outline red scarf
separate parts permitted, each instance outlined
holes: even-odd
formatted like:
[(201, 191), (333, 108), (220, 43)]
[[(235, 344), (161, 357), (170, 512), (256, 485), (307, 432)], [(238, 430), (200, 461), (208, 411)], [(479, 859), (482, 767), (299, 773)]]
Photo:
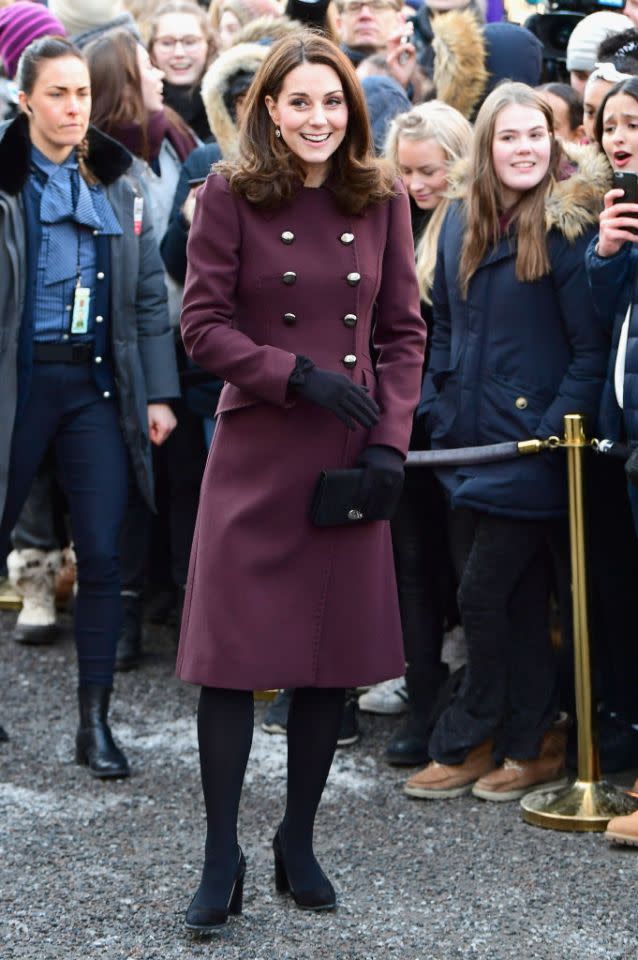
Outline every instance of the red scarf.
[(159, 156), (163, 140), (167, 138), (174, 148), (181, 163), (189, 155), (197, 144), (195, 138), (188, 128), (183, 132), (171, 120), (164, 110), (149, 114), (147, 126), (145, 132), (143, 125), (138, 123), (122, 124), (118, 126), (113, 126), (106, 130), (109, 135), (120, 142), (134, 155), (151, 162)]

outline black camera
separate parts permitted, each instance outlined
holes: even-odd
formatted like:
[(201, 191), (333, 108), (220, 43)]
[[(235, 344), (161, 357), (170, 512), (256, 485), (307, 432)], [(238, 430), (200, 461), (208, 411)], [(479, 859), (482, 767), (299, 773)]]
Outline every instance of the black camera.
[(592, 13), (604, 10), (622, 12), (625, 0), (563, 0), (559, 2), (549, 2), (549, 12), (541, 14), (532, 14), (525, 22), (524, 26), (537, 36), (543, 45), (543, 82), (565, 81), (569, 83), (569, 76), (566, 67), (566, 51), (570, 35), (579, 21)]

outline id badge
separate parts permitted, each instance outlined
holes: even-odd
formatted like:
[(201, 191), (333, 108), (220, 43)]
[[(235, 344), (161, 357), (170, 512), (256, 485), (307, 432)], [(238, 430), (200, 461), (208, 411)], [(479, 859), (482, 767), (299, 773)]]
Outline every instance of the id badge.
[(88, 326), (90, 306), (90, 299), (91, 293), (90, 288), (76, 286), (75, 291), (72, 317), (71, 334), (86, 334), (88, 331)]
[(142, 232), (144, 202), (142, 197), (136, 196), (134, 199), (134, 207), (133, 211), (134, 223), (134, 232), (136, 236), (140, 236)]

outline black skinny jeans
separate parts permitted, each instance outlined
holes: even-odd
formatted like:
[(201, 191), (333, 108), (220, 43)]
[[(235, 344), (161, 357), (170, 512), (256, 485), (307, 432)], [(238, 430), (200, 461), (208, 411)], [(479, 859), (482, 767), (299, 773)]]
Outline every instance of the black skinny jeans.
[(458, 595), (460, 613), (468, 644), (468, 663), (463, 683), (456, 699), (441, 716), (434, 729), (430, 743), (431, 757), (441, 763), (460, 764), (470, 750), (490, 738), (495, 738), (495, 755), (525, 760), (537, 758), (543, 736), (554, 720), (558, 709), (557, 658), (551, 644), (549, 626), (549, 597), (551, 582), (550, 550), (564, 556), (567, 549), (565, 523), (552, 520), (524, 520), (465, 510), (453, 511), (454, 521), (464, 520), (471, 535), (471, 544), (463, 572)]

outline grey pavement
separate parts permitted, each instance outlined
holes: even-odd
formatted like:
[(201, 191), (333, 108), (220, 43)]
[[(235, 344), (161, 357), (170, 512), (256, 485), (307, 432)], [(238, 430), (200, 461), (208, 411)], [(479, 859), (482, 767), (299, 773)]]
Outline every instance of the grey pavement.
[[(76, 718), (74, 649), (68, 628), (54, 647), (22, 648), (8, 638), (15, 614), (0, 612), (0, 720), (12, 735), (10, 743), (0, 745), (0, 959), (5, 960), (167, 960), (204, 957), (213, 960), (527, 960), (636, 960), (638, 956), (638, 850), (611, 848), (601, 836), (558, 833), (524, 825), (517, 804), (488, 804), (469, 798), (443, 802), (411, 801), (401, 792), (405, 775), (383, 763), (383, 748), (396, 719), (361, 715), (361, 743), (337, 754), (317, 825), (317, 852), (338, 890), (339, 908), (335, 914), (306, 914), (274, 891), (271, 840), (282, 812), (285, 783), (285, 740), (256, 730), (241, 809), (240, 837), (248, 861), (243, 916), (231, 919), (219, 937), (197, 941), (183, 931), (183, 913), (198, 882), (204, 830), (195, 736), (196, 691), (173, 678), (174, 649), (170, 631), (160, 627), (148, 632), (149, 659), (142, 670), (118, 677), (112, 713), (113, 728), (131, 760), (134, 773), (128, 782), (96, 782), (72, 762)], [(265, 705), (257, 704), (257, 723)]]

